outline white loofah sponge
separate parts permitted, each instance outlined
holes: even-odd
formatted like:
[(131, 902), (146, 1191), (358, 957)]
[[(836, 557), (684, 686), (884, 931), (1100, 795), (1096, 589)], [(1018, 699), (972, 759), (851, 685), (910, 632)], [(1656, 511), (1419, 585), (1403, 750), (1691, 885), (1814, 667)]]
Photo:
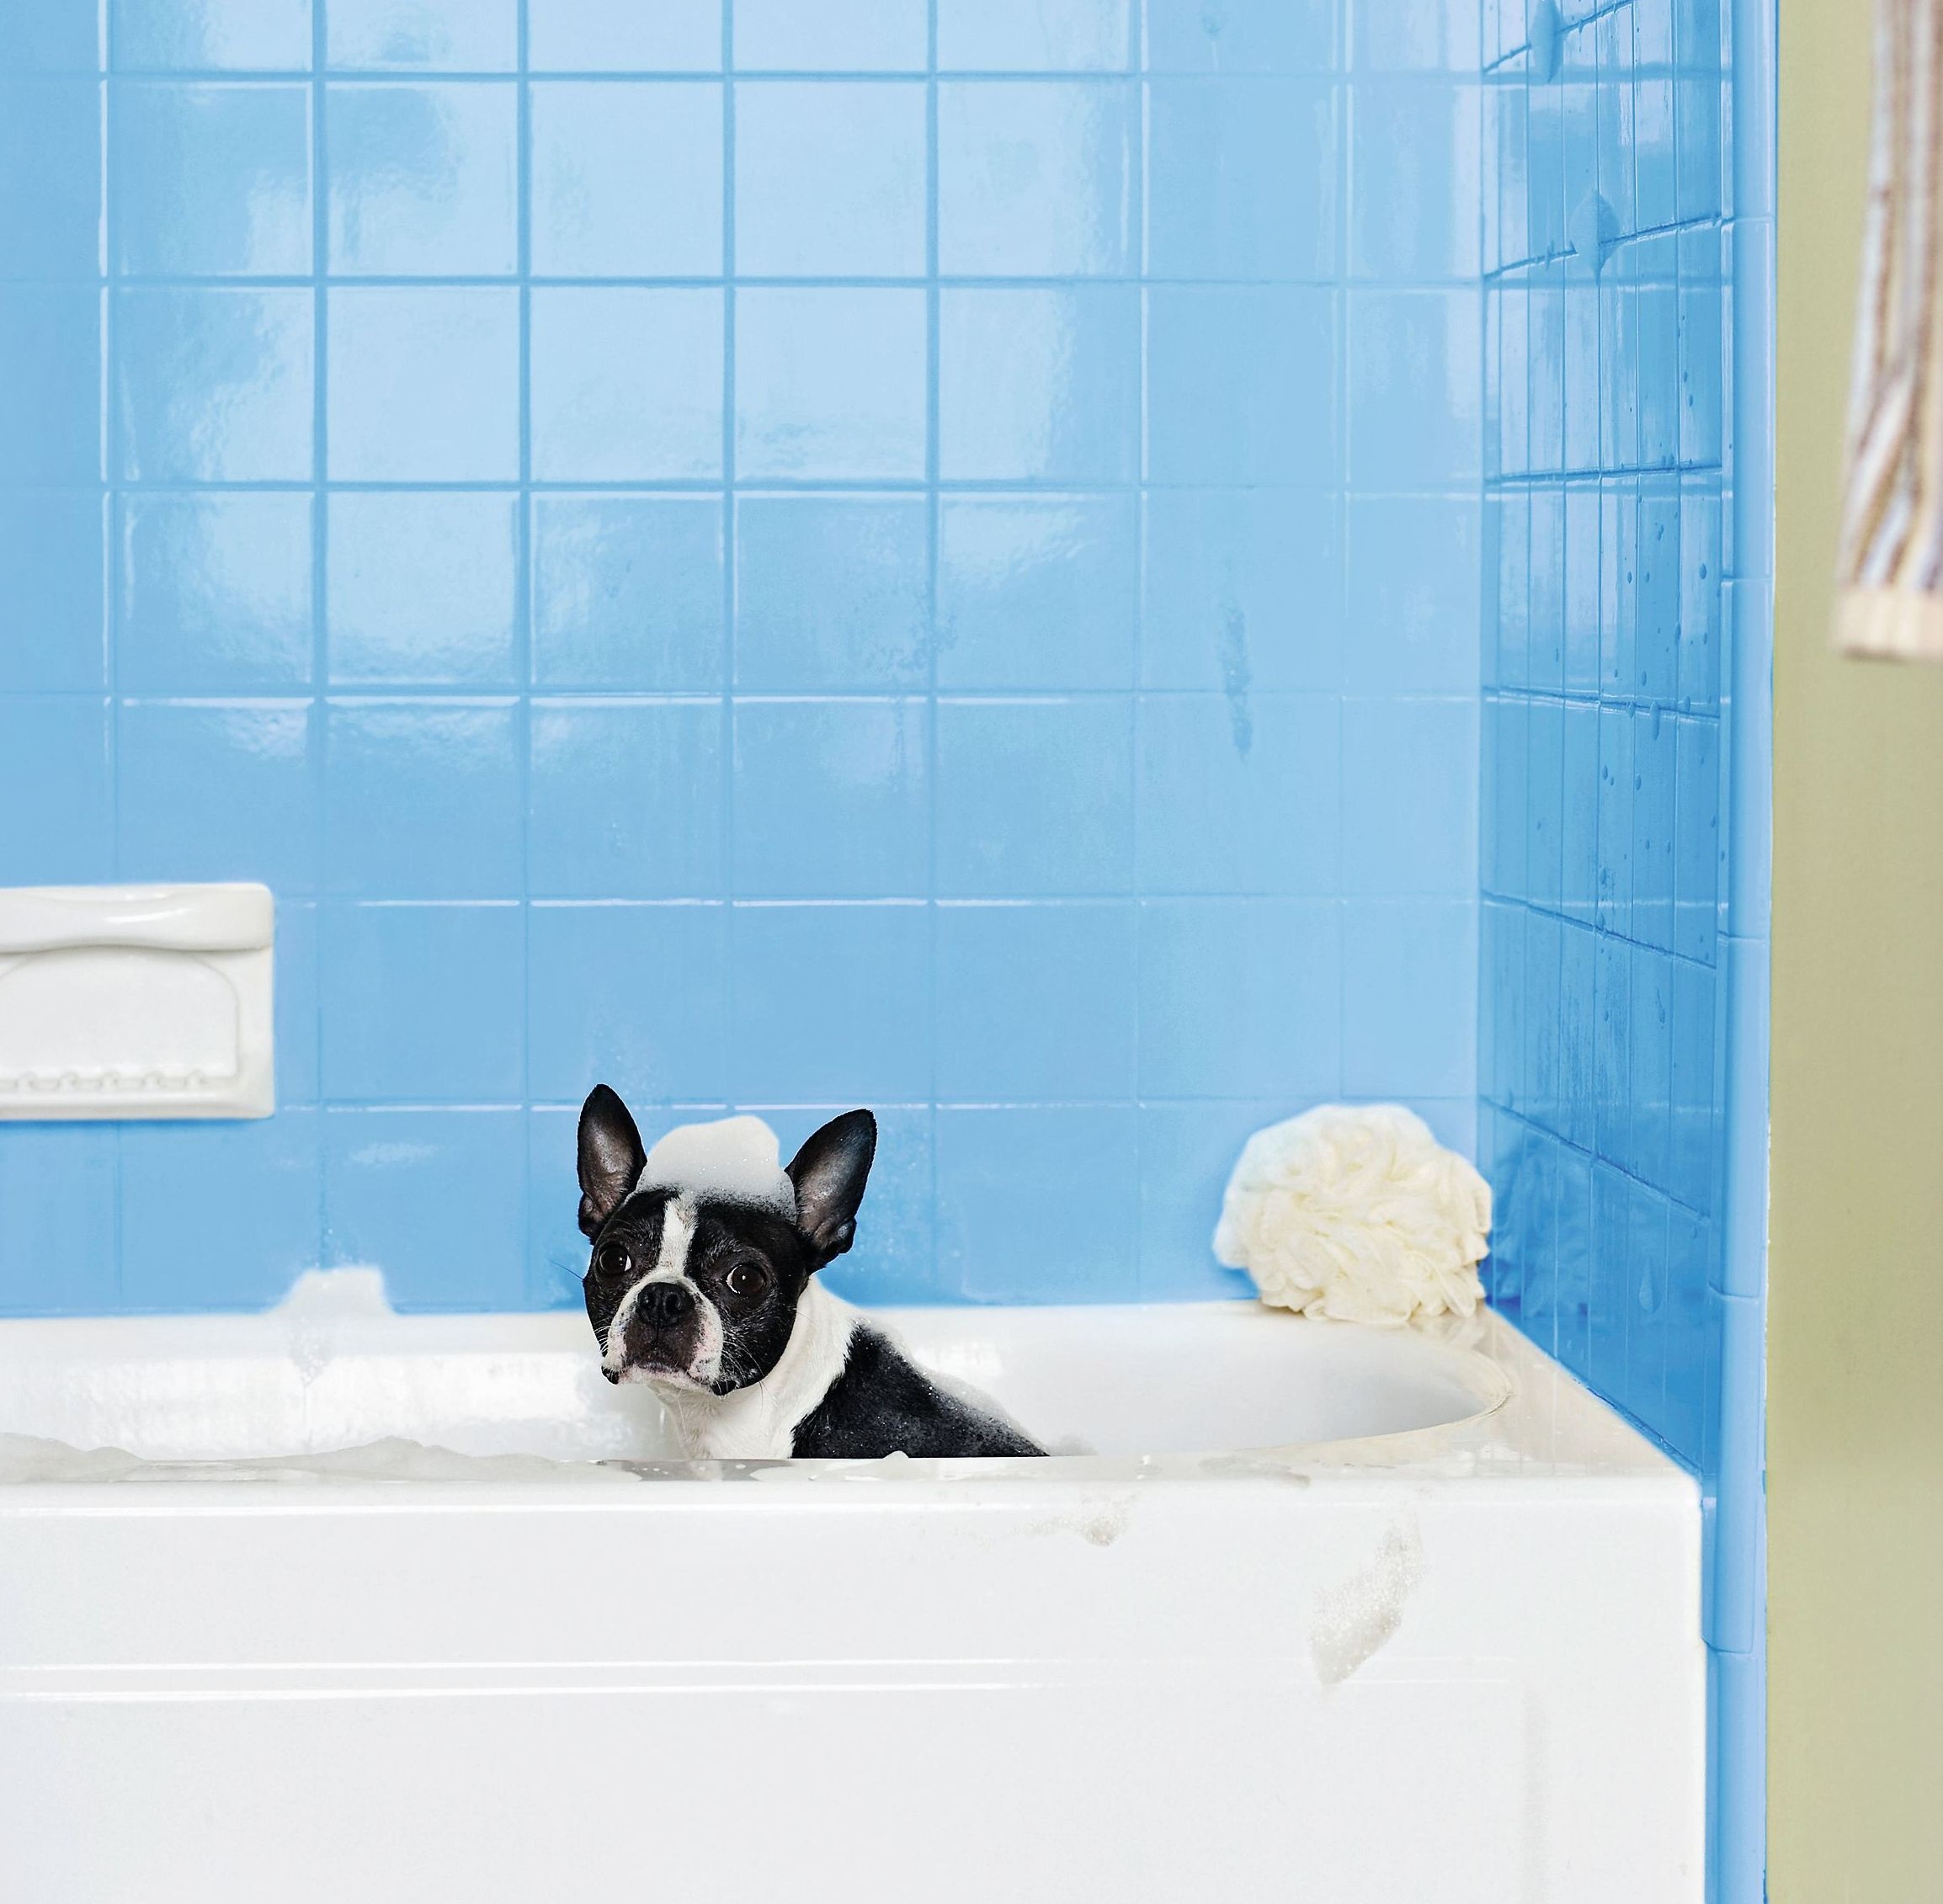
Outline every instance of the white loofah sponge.
[(1246, 1144), (1228, 1183), (1213, 1244), (1222, 1263), (1248, 1271), (1265, 1303), (1333, 1319), (1392, 1325), (1448, 1311), (1468, 1316), (1483, 1298), (1477, 1266), (1486, 1252), (1491, 1216), (1490, 1188), (1467, 1160), (1439, 1145), (1424, 1121), (1399, 1105), (1323, 1105), (1254, 1134)]

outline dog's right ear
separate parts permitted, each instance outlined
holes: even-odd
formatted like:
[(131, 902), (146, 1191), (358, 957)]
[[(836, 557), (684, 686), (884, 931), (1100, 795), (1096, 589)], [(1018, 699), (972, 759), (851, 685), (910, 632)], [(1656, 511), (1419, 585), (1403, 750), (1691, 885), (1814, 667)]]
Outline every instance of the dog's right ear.
[(635, 1186), (647, 1158), (635, 1120), (617, 1093), (600, 1083), (588, 1096), (578, 1120), (578, 1170), (582, 1193), (578, 1225), (590, 1239)]

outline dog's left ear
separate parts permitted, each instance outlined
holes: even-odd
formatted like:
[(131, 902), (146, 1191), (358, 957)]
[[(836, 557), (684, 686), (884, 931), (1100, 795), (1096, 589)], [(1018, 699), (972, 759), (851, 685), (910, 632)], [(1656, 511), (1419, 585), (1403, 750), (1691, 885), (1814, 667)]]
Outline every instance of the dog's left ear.
[(810, 1135), (786, 1168), (796, 1192), (796, 1227), (809, 1245), (814, 1269), (850, 1248), (854, 1237), (854, 1221), (874, 1157), (878, 1133), (875, 1118), (868, 1109), (855, 1109), (833, 1120)]

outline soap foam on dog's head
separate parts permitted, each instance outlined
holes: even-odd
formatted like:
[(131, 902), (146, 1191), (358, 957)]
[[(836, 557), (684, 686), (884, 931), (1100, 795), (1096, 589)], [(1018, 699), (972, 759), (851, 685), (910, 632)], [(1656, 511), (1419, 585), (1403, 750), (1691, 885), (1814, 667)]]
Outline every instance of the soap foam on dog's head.
[(797, 1214), (796, 1189), (780, 1162), (778, 1140), (773, 1130), (759, 1117), (743, 1114), (710, 1122), (685, 1125), (667, 1132), (649, 1151), (634, 1188), (638, 1191), (669, 1190), (690, 1204), (717, 1200), (772, 1210), (793, 1224)]

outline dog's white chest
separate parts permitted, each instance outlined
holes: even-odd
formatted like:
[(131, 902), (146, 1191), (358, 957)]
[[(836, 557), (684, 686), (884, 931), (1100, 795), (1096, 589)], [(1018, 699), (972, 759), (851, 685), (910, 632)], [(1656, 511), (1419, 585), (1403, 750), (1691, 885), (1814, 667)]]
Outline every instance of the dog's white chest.
[(790, 1457), (796, 1424), (818, 1404), (844, 1368), (859, 1317), (856, 1311), (812, 1280), (800, 1301), (790, 1342), (770, 1374), (760, 1381), (721, 1396), (685, 1390), (658, 1389), (691, 1460), (768, 1460)]

